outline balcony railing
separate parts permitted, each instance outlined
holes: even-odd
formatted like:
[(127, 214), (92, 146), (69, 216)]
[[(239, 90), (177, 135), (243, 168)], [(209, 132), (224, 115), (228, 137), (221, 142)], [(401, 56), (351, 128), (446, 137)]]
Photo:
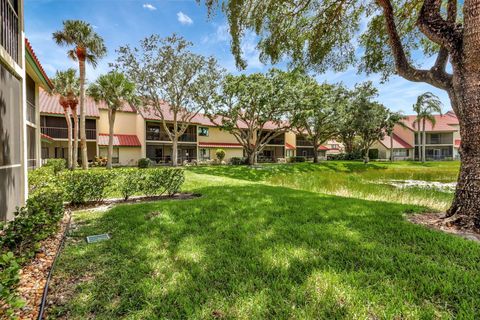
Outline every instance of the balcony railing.
[(271, 139), (268, 143), (268, 144), (273, 145), (284, 145), (285, 143), (284, 139), (278, 138), (273, 138), (275, 139)]
[(313, 145), (307, 140), (301, 139), (297, 139), (296, 141), (296, 145), (299, 146), (306, 146), (310, 147)]
[[(166, 134), (162, 132), (161, 133), (155, 132), (146, 132), (146, 140), (153, 141), (170, 141), (170, 139), (167, 134)], [(186, 133), (179, 137), (178, 141), (181, 142), (196, 142), (196, 134), (192, 133)]]
[[(156, 164), (160, 164), (158, 165), (165, 164), (171, 164), (172, 162), (172, 157), (170, 156), (167, 156), (163, 157), (147, 157)], [(178, 164), (182, 165), (185, 161), (189, 162), (192, 162), (197, 160), (197, 156), (181, 157), (179, 156), (177, 160)]]
[[(60, 139), (67, 139), (68, 137), (68, 132), (67, 128), (57, 127), (41, 127), (41, 132), (51, 137), (51, 138)], [(86, 129), (86, 138), (89, 140), (96, 140), (96, 129)]]
[(1, 25), (0, 44), (15, 61), (18, 62), (19, 56), (19, 29), (18, 16), (15, 9), (12, 5), (9, 0), (0, 0), (0, 13)]
[(28, 101), (27, 102), (27, 121), (34, 124), (36, 123), (36, 110), (35, 105)]

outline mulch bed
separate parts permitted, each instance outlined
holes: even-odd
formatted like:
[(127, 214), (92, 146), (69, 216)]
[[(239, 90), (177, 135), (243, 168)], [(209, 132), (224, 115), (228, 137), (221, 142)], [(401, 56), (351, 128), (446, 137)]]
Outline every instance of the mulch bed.
[(37, 319), (39, 314), (42, 298), (49, 273), (70, 220), (70, 214), (67, 210), (60, 224), (60, 228), (56, 234), (44, 240), (40, 244), (40, 248), (36, 254), (34, 259), (20, 269), (20, 280), (18, 288), (19, 296), (25, 301), (26, 305), (14, 314), (20, 319)]
[(423, 225), (433, 229), (456, 235), (476, 242), (480, 243), (480, 230), (473, 230), (460, 227), (454, 224), (452, 219), (445, 218), (445, 213), (424, 213), (420, 214), (411, 215), (407, 216), (407, 220), (413, 223)]

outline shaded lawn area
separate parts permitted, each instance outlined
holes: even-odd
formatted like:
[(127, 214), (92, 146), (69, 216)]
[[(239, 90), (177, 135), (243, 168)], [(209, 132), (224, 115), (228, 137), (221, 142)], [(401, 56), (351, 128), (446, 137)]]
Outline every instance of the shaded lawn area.
[[(403, 216), (404, 212), (420, 212), (420, 207), (329, 196), (298, 190), (188, 172), (186, 188), (202, 193), (204, 197), (193, 200), (161, 202), (118, 206), (106, 212), (85, 212), (76, 214), (75, 219), (81, 226), (73, 234), (60, 258), (55, 272), (50, 297), (57, 306), (48, 310), (51, 318), (84, 319), (88, 318), (103, 319), (210, 319), (214, 318), (273, 319), (305, 319), (400, 318), (411, 319), (466, 318), (480, 318), (480, 246), (476, 243), (407, 223)], [(84, 236), (109, 232), (112, 237), (111, 241), (87, 245)]]

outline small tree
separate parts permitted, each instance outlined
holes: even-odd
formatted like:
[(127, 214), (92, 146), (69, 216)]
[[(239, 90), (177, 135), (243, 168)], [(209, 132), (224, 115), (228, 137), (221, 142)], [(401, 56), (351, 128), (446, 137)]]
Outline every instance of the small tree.
[(63, 22), (63, 29), (53, 33), (53, 38), (58, 45), (65, 46), (71, 46), (75, 47), (66, 53), (71, 59), (79, 62), (80, 85), (80, 134), (82, 157), (82, 169), (88, 169), (88, 160), (85, 123), (85, 86), (86, 78), (85, 63), (88, 62), (94, 67), (96, 67), (98, 59), (106, 55), (106, 48), (103, 40), (98, 34), (93, 31), (93, 27), (89, 24), (80, 20), (67, 20)]
[(299, 133), (304, 135), (311, 144), (313, 148), (314, 158), (314, 163), (318, 163), (318, 150), (322, 144), (336, 135), (338, 130), (339, 113), (337, 111), (337, 105), (340, 101), (342, 95), (336, 87), (328, 84), (319, 85), (314, 79), (305, 79), (303, 87), (302, 96), (298, 110), (295, 110), (292, 122)]
[(108, 152), (107, 161), (107, 169), (112, 169), (113, 144), (114, 127), (116, 112), (126, 103), (130, 103), (132, 104), (136, 102), (135, 91), (135, 86), (133, 82), (128, 81), (122, 73), (113, 71), (105, 75), (100, 76), (95, 83), (91, 84), (88, 90), (88, 94), (96, 101), (104, 101), (108, 108), (109, 132)]
[(224, 159), (226, 154), (224, 150), (222, 149), (217, 149), (216, 152), (216, 156), (220, 164)]
[(249, 75), (242, 75), (236, 76), (228, 75), (225, 79), (216, 100), (213, 104), (205, 104), (205, 112), (212, 122), (224, 130), (232, 134), (243, 147), (245, 151), (250, 165), (255, 165), (258, 153), (273, 139), (283, 134), (292, 127), (290, 123), (285, 121), (287, 116), (295, 106), (297, 99), (295, 99), (296, 93), (293, 84), (293, 74), (276, 70), (271, 70), (266, 74), (256, 73)]
[[(193, 44), (174, 34), (164, 39), (157, 35), (153, 35), (143, 40), (138, 48), (132, 48), (128, 46), (120, 47), (117, 51), (119, 55), (113, 66), (127, 75), (131, 81), (137, 85), (138, 96), (144, 97), (147, 103), (152, 105), (161, 119), (164, 129), (172, 143), (172, 164), (176, 167), (178, 158), (177, 147), (179, 137), (184, 134), (192, 120), (202, 109), (203, 104), (209, 103), (220, 82), (223, 72), (219, 67), (216, 60), (212, 57), (207, 58), (201, 55), (193, 53), (189, 49)], [(169, 127), (168, 122), (173, 124), (173, 128)]]
[[(70, 68), (65, 71), (57, 71), (52, 81), (54, 87), (51, 93), (59, 95), (59, 103), (63, 108), (67, 126), (67, 139), (68, 147), (67, 166), (70, 170), (76, 167), (76, 156), (74, 159), (72, 154), (78, 151), (72, 145), (72, 135), (71, 112), (73, 113), (76, 109), (71, 107), (78, 103), (79, 87), (79, 80), (74, 69)], [(73, 129), (74, 131), (78, 131), (78, 127), (75, 125)]]
[(429, 121), (435, 127), (436, 121), (433, 113), (441, 113), (442, 104), (438, 97), (430, 92), (426, 92), (418, 97), (416, 102), (413, 106), (414, 113), (416, 111), (417, 116), (414, 123), (417, 127), (417, 136), (419, 155), (419, 160), (425, 163), (426, 130), (426, 122)]

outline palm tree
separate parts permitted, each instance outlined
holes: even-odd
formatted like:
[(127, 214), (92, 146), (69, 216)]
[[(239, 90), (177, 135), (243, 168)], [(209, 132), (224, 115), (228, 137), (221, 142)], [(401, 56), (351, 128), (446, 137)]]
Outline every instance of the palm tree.
[(65, 20), (63, 23), (63, 29), (53, 33), (53, 38), (58, 45), (65, 46), (73, 46), (73, 49), (68, 50), (67, 55), (73, 60), (79, 62), (80, 84), (80, 133), (82, 156), (82, 169), (88, 169), (87, 146), (86, 142), (85, 119), (85, 63), (87, 62), (96, 67), (98, 59), (106, 55), (107, 51), (102, 38), (95, 32), (90, 24), (80, 20)]
[[(71, 112), (71, 106), (78, 104), (79, 84), (79, 80), (76, 74), (76, 69), (68, 69), (65, 71), (57, 71), (54, 78), (52, 80), (54, 87), (50, 94), (59, 94), (59, 104), (63, 107), (67, 125), (68, 154), (67, 159), (68, 168), (71, 169), (75, 168), (76, 163), (72, 157), (72, 150), (73, 148), (73, 153), (77, 151), (72, 147), (72, 130), (70, 110)], [(76, 125), (73, 131), (78, 131), (78, 127)]]
[(123, 73), (112, 71), (105, 75), (101, 75), (96, 81), (96, 82), (90, 85), (88, 89), (88, 94), (96, 101), (104, 101), (108, 107), (109, 131), (108, 153), (107, 160), (107, 169), (112, 169), (113, 142), (114, 126), (116, 112), (122, 107), (124, 103), (130, 103), (132, 104), (136, 102), (135, 91), (135, 84), (127, 80)]
[[(425, 156), (426, 134), (426, 121), (429, 121), (432, 125), (433, 128), (436, 123), (434, 113), (441, 113), (442, 104), (438, 97), (432, 93), (427, 92), (417, 97), (417, 102), (413, 106), (413, 110), (418, 114), (414, 122), (417, 126), (417, 136), (419, 148), (419, 157), (422, 162), (425, 162)], [(422, 129), (420, 128), (420, 124), (422, 124)]]
[(385, 129), (387, 134), (390, 138), (390, 161), (394, 161), (393, 150), (393, 135), (395, 126), (398, 125), (404, 128), (408, 126), (402, 121), (406, 118), (401, 112), (390, 112), (387, 118), (386, 123), (386, 129)]

